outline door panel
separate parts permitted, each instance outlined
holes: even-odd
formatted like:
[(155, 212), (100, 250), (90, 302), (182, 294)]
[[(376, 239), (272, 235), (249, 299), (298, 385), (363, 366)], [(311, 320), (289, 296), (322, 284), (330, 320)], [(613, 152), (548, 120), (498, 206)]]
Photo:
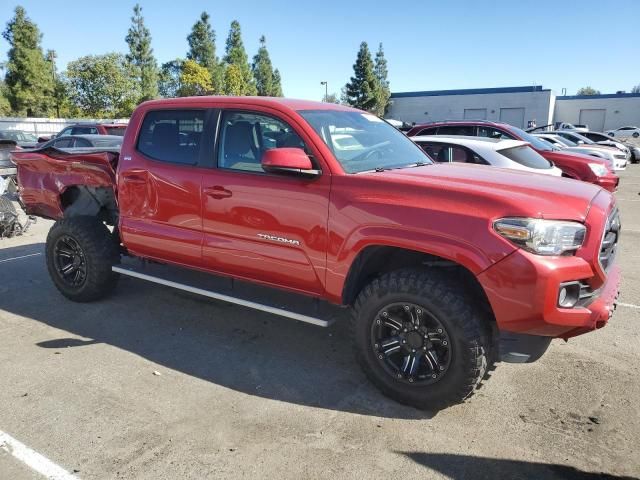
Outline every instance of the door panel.
[(314, 179), (262, 173), (259, 161), (262, 153), (269, 148), (299, 146), (303, 139), (286, 124), (272, 128), (277, 119), (258, 115), (226, 112), (220, 128), (219, 164), (229, 168), (217, 168), (203, 172), (203, 267), (218, 272), (309, 293), (317, 294), (323, 291), (326, 256), (327, 215), (331, 176), (326, 173)]
[(201, 266), (202, 237), (201, 196), (202, 169), (198, 167), (201, 145), (207, 143), (204, 138), (205, 111), (156, 110), (147, 114), (141, 128), (137, 148), (121, 155), (118, 177), (120, 208), (120, 232), (125, 243), (132, 252), (142, 256), (162, 259), (189, 266)]

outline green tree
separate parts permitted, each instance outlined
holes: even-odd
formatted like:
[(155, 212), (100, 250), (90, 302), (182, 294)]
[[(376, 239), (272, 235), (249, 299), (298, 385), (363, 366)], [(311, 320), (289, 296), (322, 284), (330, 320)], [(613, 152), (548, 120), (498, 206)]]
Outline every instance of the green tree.
[(282, 97), (284, 96), (282, 87), (281, 82), (281, 75), (278, 69), (275, 69), (273, 75), (273, 82), (271, 96), (276, 97)]
[(140, 101), (152, 99), (158, 96), (158, 69), (151, 45), (151, 35), (149, 29), (145, 26), (140, 5), (136, 4), (133, 9), (134, 14), (131, 18), (131, 25), (125, 39), (129, 47), (129, 54), (127, 54), (126, 59), (132, 66), (136, 82), (140, 85)]
[(348, 104), (356, 108), (369, 111), (374, 111), (377, 103), (376, 95), (378, 84), (374, 71), (374, 66), (368, 46), (366, 42), (362, 42), (358, 52), (356, 61), (353, 67), (354, 73), (346, 87), (346, 99)]
[(584, 96), (600, 95), (600, 91), (595, 89), (590, 86), (586, 86), (586, 87), (581, 88), (577, 91), (576, 95), (586, 95)]
[(390, 94), (390, 88), (388, 78), (388, 66), (387, 61), (384, 55), (383, 46), (381, 42), (375, 57), (374, 72), (377, 82), (375, 114), (381, 117), (385, 115), (389, 106)]
[(212, 78), (213, 90), (216, 94), (222, 92), (223, 75), (223, 71), (216, 53), (216, 48), (215, 44), (216, 36), (215, 32), (211, 26), (209, 20), (210, 16), (206, 12), (202, 12), (199, 20), (193, 25), (192, 30), (187, 39), (189, 46), (189, 50), (187, 54), (187, 59), (193, 60), (208, 70)]
[(7, 87), (4, 81), (0, 79), (0, 116), (11, 116), (11, 106), (8, 97)]
[(171, 98), (179, 96), (179, 92), (181, 87), (180, 79), (182, 74), (182, 68), (185, 60), (179, 58), (162, 64), (159, 75), (159, 92), (162, 97)]
[(5, 81), (6, 97), (10, 105), (13, 114), (19, 116), (48, 116), (54, 114), (54, 101), (53, 97), (54, 87), (51, 65), (45, 57), (40, 44), (42, 37), (37, 26), (27, 17), (25, 9), (19, 6), (15, 10), (15, 16), (8, 22), (2, 36), (9, 44), (8, 60), (5, 65), (6, 71)]
[(134, 78), (131, 65), (122, 54), (110, 53), (103, 55), (82, 57), (68, 64), (66, 75), (68, 79), (69, 92), (75, 106), (86, 116), (95, 117), (112, 118), (129, 116), (140, 98), (140, 89)]
[(331, 93), (326, 96), (326, 97), (321, 100), (328, 103), (339, 104), (341, 104), (340, 99), (337, 93)]
[(639, 84), (631, 88), (631, 93), (635, 93), (636, 94), (640, 93), (640, 84)]
[[(230, 65), (234, 65), (239, 68), (237, 73), (234, 68), (230, 75), (234, 80), (239, 72), (241, 81), (241, 86), (239, 95), (256, 95), (257, 92), (247, 54), (244, 47), (241, 35), (241, 30), (239, 22), (235, 20), (232, 21), (228, 37), (226, 41), (226, 53), (223, 61), (227, 64), (227, 71)], [(227, 82), (228, 72), (225, 72), (225, 94), (227, 90)]]
[(209, 71), (204, 67), (192, 60), (186, 60), (182, 65), (181, 73), (179, 81), (180, 85), (178, 92), (179, 96), (198, 96), (211, 94), (213, 87)]
[(266, 47), (266, 40), (264, 35), (259, 38), (260, 46), (257, 53), (253, 58), (252, 70), (255, 81), (258, 96), (269, 96), (274, 94), (273, 76), (274, 72), (268, 51)]
[(232, 64), (227, 66), (225, 70), (224, 85), (224, 91), (225, 95), (240, 96), (244, 95), (245, 87), (244, 79), (240, 67), (234, 64)]

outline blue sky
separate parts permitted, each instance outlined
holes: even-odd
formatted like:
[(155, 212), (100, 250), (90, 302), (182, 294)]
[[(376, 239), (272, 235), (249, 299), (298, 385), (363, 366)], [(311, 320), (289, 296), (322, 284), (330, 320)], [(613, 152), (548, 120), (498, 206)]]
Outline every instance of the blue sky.
[[(367, 0), (279, 1), (252, 1), (140, 0), (146, 22), (152, 33), (154, 50), (159, 63), (185, 55), (187, 47), (186, 36), (204, 8), (208, 11), (218, 38), (217, 51), (222, 56), (230, 22), (236, 18), (241, 24), (244, 42), (250, 57), (256, 52), (260, 35), (265, 34), (273, 63), (282, 73), (285, 96), (320, 100), (325, 92), (319, 81), (329, 81), (329, 92), (337, 92), (348, 81), (360, 42), (367, 41), (373, 51), (381, 41), (388, 59), (392, 91), (403, 91), (512, 86), (541, 84), (560, 93), (564, 87), (572, 95), (580, 86), (590, 85), (606, 93), (629, 89), (640, 82), (640, 32), (638, 0), (618, 0), (608, 3), (590, 0), (570, 1), (446, 1), (383, 2)], [(21, 4), (43, 32), (43, 48), (57, 50), (60, 70), (70, 61), (84, 55), (126, 50), (125, 38), (134, 1), (21, 0)], [(2, 0), (0, 4), (0, 22), (3, 26), (11, 17), (17, 2)], [(7, 43), (0, 38), (0, 60), (6, 59)]]

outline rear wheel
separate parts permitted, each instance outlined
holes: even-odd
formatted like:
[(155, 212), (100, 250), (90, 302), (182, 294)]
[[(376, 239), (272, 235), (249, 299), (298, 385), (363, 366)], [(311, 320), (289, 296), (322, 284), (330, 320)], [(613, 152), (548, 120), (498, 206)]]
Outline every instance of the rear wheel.
[(422, 409), (437, 410), (463, 401), (471, 395), (486, 374), (491, 346), (489, 326), (473, 303), (456, 284), (440, 271), (399, 270), (382, 276), (364, 288), (356, 300), (352, 324), (353, 335), (359, 362), (370, 380), (386, 395), (402, 403)]
[(80, 216), (57, 221), (48, 234), (46, 246), (46, 255), (47, 265), (51, 279), (57, 288), (63, 295), (71, 300), (79, 302), (87, 302), (99, 299), (109, 294), (114, 288), (118, 279), (118, 275), (112, 272), (112, 266), (119, 262), (119, 255), (111, 233), (103, 223), (94, 217), (86, 217)]

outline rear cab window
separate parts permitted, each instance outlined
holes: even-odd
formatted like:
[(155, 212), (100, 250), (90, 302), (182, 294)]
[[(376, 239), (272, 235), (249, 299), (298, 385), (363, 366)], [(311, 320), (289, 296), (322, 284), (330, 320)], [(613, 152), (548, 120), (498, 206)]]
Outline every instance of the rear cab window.
[(141, 127), (136, 147), (139, 152), (152, 159), (164, 162), (186, 165), (196, 165), (199, 159), (206, 113), (204, 110), (157, 110), (147, 112)]
[(525, 145), (499, 150), (498, 153), (511, 160), (526, 167), (537, 169), (548, 169), (552, 167), (552, 164), (529, 146)]

